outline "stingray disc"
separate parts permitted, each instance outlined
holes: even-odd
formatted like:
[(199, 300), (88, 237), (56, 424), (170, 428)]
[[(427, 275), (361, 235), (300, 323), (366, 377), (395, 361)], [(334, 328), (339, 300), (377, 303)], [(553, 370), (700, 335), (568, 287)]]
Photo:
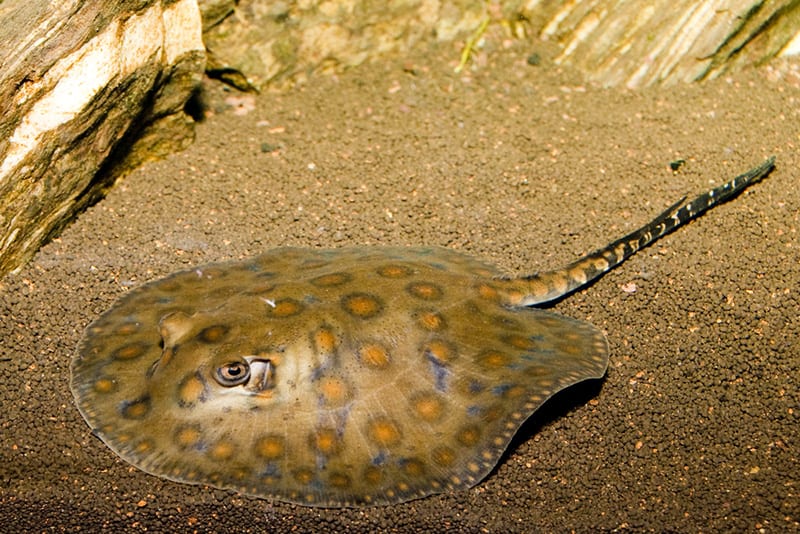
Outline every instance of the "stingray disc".
[(148, 473), (182, 482), (201, 483), (258, 496), (320, 506), (353, 506), (395, 503), (474, 485), (490, 472), (521, 423), (557, 391), (582, 380), (603, 376), (609, 355), (604, 335), (589, 324), (536, 309), (508, 307), (492, 285), (498, 271), (465, 255), (438, 248), (352, 248), (325, 250), (282, 248), (244, 261), (215, 264), (171, 275), (132, 291), (88, 328), (72, 367), (71, 387), (79, 409), (96, 434), (120, 457)]

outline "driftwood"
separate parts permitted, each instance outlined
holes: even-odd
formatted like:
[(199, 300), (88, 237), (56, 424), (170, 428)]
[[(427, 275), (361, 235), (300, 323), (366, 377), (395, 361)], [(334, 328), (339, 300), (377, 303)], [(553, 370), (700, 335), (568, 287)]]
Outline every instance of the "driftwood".
[(718, 75), (730, 69), (753, 65), (800, 48), (800, 38), (792, 42), (800, 29), (800, 0), (659, 0), (635, 2), (628, 0), (507, 0), (487, 2), (470, 0), (422, 0), (399, 2), (372, 2), (364, 0), (312, 0), (275, 2), (271, 0), (201, 0), (207, 22), (204, 38), (209, 51), (209, 72), (242, 89), (260, 89), (267, 85), (302, 80), (312, 72), (343, 69), (390, 53), (403, 54), (432, 40), (443, 42), (458, 40), (473, 43), (476, 53), (483, 45), (497, 48), (499, 39), (536, 37), (559, 43), (561, 50), (554, 62), (576, 66), (601, 85), (637, 87), (660, 83), (698, 80)]
[(800, 3), (796, 0), (757, 1), (749, 0), (654, 0), (646, 2), (632, 2), (624, 0), (562, 2), (539, 33), (542, 38), (557, 39), (562, 46), (562, 51), (555, 59), (556, 63), (570, 64), (584, 71), (591, 80), (606, 86), (624, 85), (633, 88), (656, 84), (697, 81), (718, 76), (731, 70), (760, 64), (776, 56), (797, 53), (794, 41), (800, 30)]
[(98, 0), (82, 1), (6, 0), (0, 4), (0, 275), (20, 267), (47, 239), (62, 228), (74, 214), (94, 200), (121, 173), (145, 159), (190, 143), (193, 138), (193, 121), (183, 111), (186, 102), (200, 80), (204, 67), (200, 14), (195, 0), (118, 2)]

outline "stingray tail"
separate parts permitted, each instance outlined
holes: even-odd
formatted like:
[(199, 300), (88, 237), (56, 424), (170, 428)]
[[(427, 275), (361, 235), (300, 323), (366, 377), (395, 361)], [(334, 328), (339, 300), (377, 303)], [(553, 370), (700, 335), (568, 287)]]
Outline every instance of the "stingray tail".
[(641, 249), (680, 226), (699, 216), (714, 206), (734, 197), (748, 186), (769, 174), (775, 165), (775, 158), (773, 155), (760, 165), (738, 176), (732, 180), (701, 195), (689, 202), (685, 202), (686, 196), (674, 204), (649, 223), (625, 236), (575, 261), (564, 268), (532, 275), (521, 278), (495, 281), (494, 289), (498, 292), (501, 300), (512, 306), (530, 306), (558, 299), (587, 284), (621, 263)]

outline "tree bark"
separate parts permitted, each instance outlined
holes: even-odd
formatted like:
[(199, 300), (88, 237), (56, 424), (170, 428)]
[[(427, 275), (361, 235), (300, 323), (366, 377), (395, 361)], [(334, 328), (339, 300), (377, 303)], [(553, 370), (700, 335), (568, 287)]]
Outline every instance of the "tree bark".
[(132, 0), (117, 2), (99, 0), (50, 2), (45, 0), (6, 0), (0, 4), (0, 275), (19, 268), (78, 212), (92, 202), (115, 178), (145, 158), (186, 145), (193, 139), (193, 122), (182, 109), (200, 81), (205, 61), (200, 15), (196, 0)]

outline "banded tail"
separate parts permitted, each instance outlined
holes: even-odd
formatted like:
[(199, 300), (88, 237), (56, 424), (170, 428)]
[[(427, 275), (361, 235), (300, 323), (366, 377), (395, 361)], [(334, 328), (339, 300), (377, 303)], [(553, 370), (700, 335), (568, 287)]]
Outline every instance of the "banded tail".
[(685, 196), (649, 223), (635, 231), (575, 261), (561, 269), (536, 274), (520, 278), (496, 280), (492, 285), (499, 294), (501, 299), (511, 306), (531, 306), (560, 298), (589, 283), (621, 263), (641, 249), (687, 222), (701, 215), (711, 208), (734, 197), (751, 184), (768, 175), (775, 166), (775, 157), (772, 156), (759, 166), (740, 175), (732, 180), (701, 195), (688, 203)]

